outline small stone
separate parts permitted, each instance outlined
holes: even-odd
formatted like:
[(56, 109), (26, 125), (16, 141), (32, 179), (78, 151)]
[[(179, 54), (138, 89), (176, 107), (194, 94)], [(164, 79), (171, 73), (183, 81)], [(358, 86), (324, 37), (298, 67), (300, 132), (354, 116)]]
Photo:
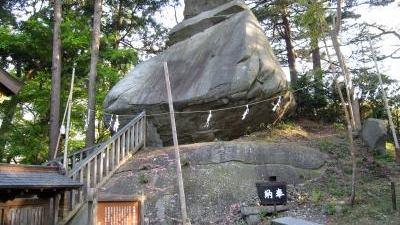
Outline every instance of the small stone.
[(259, 215), (250, 215), (246, 217), (246, 221), (248, 225), (251, 225), (259, 223), (261, 220)]

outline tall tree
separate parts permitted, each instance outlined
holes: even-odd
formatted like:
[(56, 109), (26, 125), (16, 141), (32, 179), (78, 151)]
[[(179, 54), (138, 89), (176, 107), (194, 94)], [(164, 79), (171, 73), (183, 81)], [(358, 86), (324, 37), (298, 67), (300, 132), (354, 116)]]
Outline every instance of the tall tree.
[(290, 78), (291, 82), (296, 83), (298, 78), (298, 75), (296, 67), (296, 56), (293, 43), (293, 40), (291, 28), (289, 21), (288, 7), (286, 5), (282, 5), (281, 14), (282, 21), (281, 26), (283, 30), (279, 32), (281, 36), (284, 40), (286, 44), (286, 48), (288, 60), (289, 69), (290, 73)]
[(102, 0), (95, 0), (94, 6), (93, 28), (92, 33), (91, 56), (89, 77), (88, 98), (88, 126), (86, 134), (86, 146), (89, 147), (95, 143), (95, 131), (96, 109), (96, 89), (97, 69), (97, 65), (99, 53), (100, 41), (100, 37), (102, 6)]
[[(12, 0), (15, 4), (0, 4), (1, 9), (7, 9), (6, 17), (0, 12), (0, 64), (3, 68), (7, 68), (12, 75), (18, 75), (21, 80), (28, 81), (10, 108), (10, 101), (0, 105), (0, 116), (3, 121), (0, 126), (3, 132), (0, 138), (0, 150), (3, 154), (3, 160), (16, 158), (15, 162), (34, 163), (41, 163), (48, 158), (49, 136), (49, 117), (50, 109), (49, 98), (51, 91), (51, 74), (52, 62), (50, 57), (52, 50), (52, 45), (47, 44), (52, 42), (54, 19), (53, 5), (42, 4), (36, 4), (37, 1)], [(71, 113), (71, 121), (72, 125), (70, 145), (71, 149), (82, 148), (85, 144), (85, 140), (81, 138), (85, 133), (83, 117), (87, 115), (88, 83), (90, 56), (90, 33), (91, 25), (87, 24), (93, 16), (93, 1), (63, 1), (61, 29), (62, 60), (60, 105), (62, 109), (67, 98), (66, 94), (70, 83), (70, 76), (73, 63), (76, 62), (76, 84), (74, 88), (74, 106)], [(113, 14), (109, 11), (104, 12), (103, 22), (108, 29), (103, 31), (97, 66), (96, 103), (96, 111), (100, 112), (102, 100), (112, 85), (116, 83), (138, 60), (138, 51), (142, 51), (142, 48), (132, 48), (132, 44), (142, 42), (136, 37), (145, 36), (154, 37), (154, 40), (160, 40), (157, 32), (145, 35), (146, 32), (158, 31), (153, 15), (169, 2), (165, 0), (159, 1), (128, 1), (137, 2), (141, 6), (135, 7), (123, 6), (124, 12), (120, 30), (121, 35), (119, 44), (114, 44), (113, 37), (114, 29), (109, 24), (107, 18), (114, 18)], [(104, 140), (110, 135), (105, 126), (101, 126), (102, 115), (97, 113), (96, 120), (100, 122), (96, 128), (96, 142)], [(17, 15), (22, 12), (26, 16), (22, 18)], [(115, 4), (109, 0), (106, 8), (110, 9), (109, 3)], [(143, 46), (152, 43), (157, 45), (158, 41), (141, 45)], [(150, 17), (144, 21), (143, 17)], [(146, 10), (145, 16), (141, 15)]]
[[(275, 53), (285, 52), (284, 56), (278, 57), (283, 65), (288, 66), (290, 75), (290, 79), (292, 83), (297, 82), (298, 76), (298, 72), (296, 66), (296, 60), (297, 56), (294, 45), (294, 36), (292, 28), (293, 26), (293, 14), (291, 8), (295, 2), (291, 0), (250, 0), (245, 1), (252, 6), (252, 10), (255, 14), (257, 18), (261, 23), (264, 27), (265, 31), (271, 35), (271, 42), (278, 42), (278, 45), (275, 45)], [(284, 47), (279, 48), (282, 44), (280, 43), (283, 42)], [(278, 36), (280, 38), (274, 38)]]
[(55, 158), (57, 151), (57, 147), (58, 139), (60, 132), (59, 128), (60, 110), (60, 100), (61, 78), (61, 28), (62, 0), (54, 0), (54, 17), (53, 40), (52, 67), (52, 76), (51, 95), (50, 116), (49, 125), (50, 123), (49, 134), (49, 143), (48, 160)]

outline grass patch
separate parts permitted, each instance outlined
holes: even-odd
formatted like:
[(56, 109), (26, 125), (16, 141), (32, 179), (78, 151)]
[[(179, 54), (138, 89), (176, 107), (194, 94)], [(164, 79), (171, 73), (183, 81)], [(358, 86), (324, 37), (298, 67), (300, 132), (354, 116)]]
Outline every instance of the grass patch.
[(335, 142), (326, 138), (319, 140), (319, 148), (321, 152), (327, 153), (335, 157), (336, 158), (344, 158), (350, 155), (350, 152), (348, 148), (347, 144)]
[(327, 209), (326, 210), (328, 215), (332, 215), (336, 214), (336, 199), (333, 199), (329, 201), (327, 205)]
[(395, 147), (393, 143), (391, 143), (387, 142), (386, 145), (387, 155), (385, 156), (390, 157), (388, 158), (392, 161), (394, 161), (396, 156)]
[[(295, 204), (297, 209), (311, 208), (328, 216), (327, 224), (356, 225), (373, 225), (377, 224), (394, 225), (400, 225), (399, 212), (394, 212), (392, 208), (390, 182), (392, 180), (396, 181), (397, 189), (400, 190), (400, 167), (395, 161), (395, 147), (390, 143), (386, 144), (387, 155), (374, 154), (363, 146), (359, 138), (354, 138), (354, 143), (357, 154), (357, 161), (355, 191), (355, 205), (350, 205), (352, 165), (345, 128), (342, 124), (323, 124), (311, 121), (300, 120), (296, 123), (292, 121), (280, 123), (257, 134), (252, 136), (253, 140), (259, 141), (282, 142), (287, 142), (310, 147), (317, 148), (328, 156), (323, 175), (315, 181), (305, 183), (301, 186), (297, 186), (289, 191), (292, 195), (289, 201)], [(299, 174), (300, 181), (306, 178), (303, 174)], [(397, 194), (397, 202), (400, 203), (400, 194)]]
[(311, 201), (314, 203), (318, 203), (321, 199), (321, 191), (317, 189), (313, 189), (311, 193)]
[(181, 159), (181, 166), (184, 167), (189, 167), (190, 165), (190, 161), (188, 159), (184, 158), (185, 159)]
[(146, 174), (141, 173), (143, 174), (140, 174), (138, 178), (138, 182), (141, 184), (146, 184), (150, 181), (149, 180), (145, 175)]

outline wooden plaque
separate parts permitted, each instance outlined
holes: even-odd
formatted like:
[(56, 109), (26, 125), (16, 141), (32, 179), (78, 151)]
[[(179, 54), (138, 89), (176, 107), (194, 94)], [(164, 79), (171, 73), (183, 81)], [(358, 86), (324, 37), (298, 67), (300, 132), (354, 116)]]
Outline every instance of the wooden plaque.
[(263, 182), (259, 183), (256, 183), (257, 191), (259, 197), (262, 205), (271, 205), (276, 204), (280, 205), (288, 203), (287, 202), (287, 186), (285, 182)]
[(102, 202), (98, 202), (97, 221), (97, 225), (140, 225), (140, 203), (137, 201), (128, 202), (130, 201), (104, 201)]

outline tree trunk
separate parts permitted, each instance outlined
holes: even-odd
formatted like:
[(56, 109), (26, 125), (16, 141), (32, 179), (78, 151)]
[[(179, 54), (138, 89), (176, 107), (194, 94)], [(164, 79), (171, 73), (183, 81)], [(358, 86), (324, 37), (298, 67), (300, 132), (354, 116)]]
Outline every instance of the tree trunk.
[(93, 27), (92, 36), (91, 57), (89, 78), (88, 97), (88, 127), (86, 133), (86, 147), (92, 146), (95, 142), (95, 129), (96, 107), (96, 88), (97, 68), (96, 68), (98, 60), (100, 41), (101, 14), (102, 12), (102, 0), (95, 0), (94, 11)]
[(285, 41), (288, 59), (288, 63), (290, 72), (290, 76), (291, 82), (292, 84), (296, 82), (298, 77), (296, 68), (295, 64), (296, 57), (293, 44), (292, 41), (292, 37), (291, 33), (290, 24), (289, 22), (287, 8), (282, 9), (282, 18), (284, 30), (284, 34), (283, 37)]
[(356, 130), (360, 130), (362, 125), (361, 122), (360, 110), (360, 106), (359, 99), (355, 98), (354, 98), (352, 102), (353, 111), (354, 115), (355, 128)]
[(55, 158), (57, 150), (57, 145), (59, 133), (60, 103), (61, 74), (61, 42), (60, 37), (61, 31), (60, 26), (61, 22), (62, 4), (62, 0), (54, 0), (54, 19), (53, 42), (52, 65), (52, 81), (51, 94), (50, 113), (50, 117), (49, 140), (49, 144), (48, 159), (51, 160)]
[(319, 38), (311, 36), (310, 38), (311, 40), (311, 51), (313, 67), (313, 73), (314, 83), (312, 84), (314, 91), (313, 98), (314, 103), (312, 104), (315, 111), (316, 112), (318, 112), (318, 116), (321, 116), (319, 110), (327, 105), (327, 100), (326, 93), (324, 87), (323, 77), (323, 73), (321, 65), (321, 61), (320, 50), (318, 42), (319, 42)]
[(322, 70), (321, 64), (320, 51), (318, 42), (318, 38), (312, 37), (311, 38), (311, 50), (313, 67), (313, 71), (315, 86), (314, 84), (315, 93), (318, 94), (323, 94), (323, 89)]
[(120, 41), (121, 34), (120, 33), (121, 28), (123, 21), (123, 2), (124, 1), (120, 0), (118, 4), (117, 16), (115, 18), (113, 23), (114, 25), (114, 43), (112, 44), (113, 48), (114, 49), (118, 49)]

